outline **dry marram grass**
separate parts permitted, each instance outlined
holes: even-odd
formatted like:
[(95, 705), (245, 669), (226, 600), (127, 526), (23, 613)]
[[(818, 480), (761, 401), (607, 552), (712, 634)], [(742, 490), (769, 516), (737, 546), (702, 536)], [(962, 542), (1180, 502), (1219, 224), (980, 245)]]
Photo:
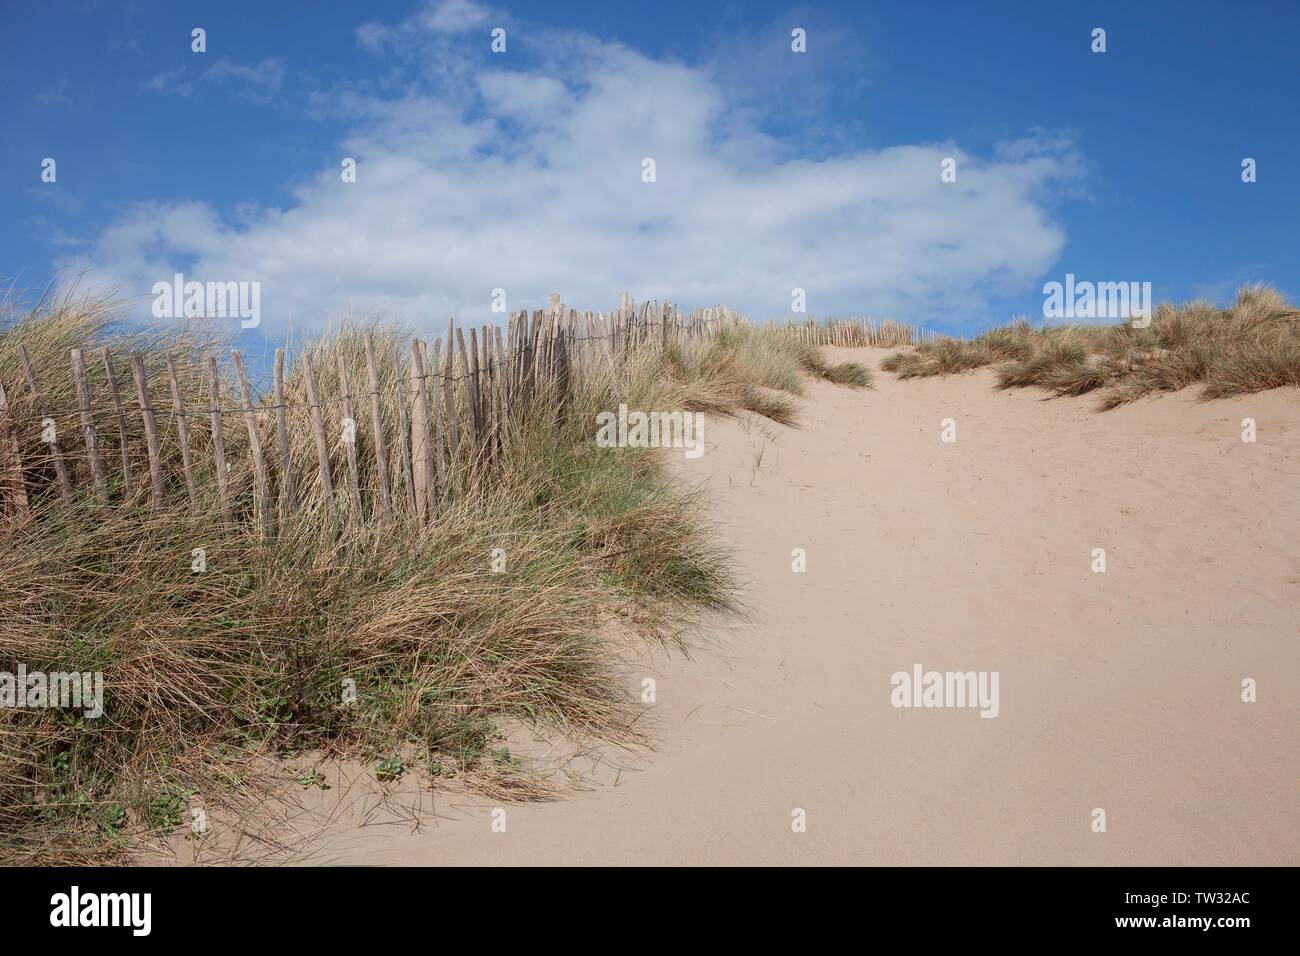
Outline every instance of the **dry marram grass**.
[[(534, 721), (576, 737), (637, 743), (636, 713), (614, 679), (613, 649), (601, 633), (609, 615), (623, 616), (646, 641), (679, 641), (692, 624), (733, 607), (732, 575), (693, 494), (670, 483), (652, 451), (595, 447), (594, 414), (623, 401), (638, 407), (728, 413), (743, 407), (789, 423), (806, 374), (863, 386), (870, 378), (861, 366), (827, 366), (816, 349), (778, 331), (735, 323), (714, 336), (638, 347), (622, 363), (578, 363), (558, 394), (539, 392), (498, 422), (503, 432), (489, 480), (468, 467), (469, 443), (445, 449), (451, 476), (434, 521), (414, 520), (399, 507), (388, 521), (357, 513), (344, 443), (328, 447), (340, 515), (325, 508), (300, 361), (285, 381), (291, 470), (274, 479), (275, 534), (262, 533), (250, 435), (241, 415), (223, 420), (228, 507), (221, 511), (213, 435), (204, 413), (212, 396), (204, 356), (223, 345), (196, 328), (161, 334), (128, 333), (114, 325), (111, 302), (69, 294), (0, 322), (0, 367), (29, 488), (44, 487), (24, 521), (0, 522), (0, 669), (104, 673), (105, 715), (97, 720), (58, 710), (0, 710), (0, 859), (8, 863), (102, 863), (120, 859), (143, 837), (185, 824), (196, 794), (209, 806), (256, 803), (263, 757), (311, 750), (381, 759), (399, 752), (437, 775), (491, 776), (497, 723), (506, 717)], [(86, 348), (90, 386), (101, 395), (108, 384), (99, 349), (106, 346), (119, 375), (142, 357), (161, 436), (160, 465), (170, 493), (160, 508), (151, 503), (146, 433), (134, 408), (122, 424), (134, 485), (127, 495), (122, 468), (113, 467), (107, 504), (90, 493), (67, 366), (69, 349)], [(309, 345), (320, 395), (338, 396), (343, 369), (358, 394), (357, 417), (367, 416), (365, 334), (380, 354), (380, 420), (395, 433), (404, 388), (393, 356), (410, 354), (410, 336), (398, 328), (347, 326)], [(191, 410), (190, 451), (199, 513), (188, 506), (165, 356), (175, 360), (182, 405)], [(72, 502), (60, 501), (51, 447), (41, 441), (39, 423), (46, 412), (56, 419), (67, 467), (78, 480)], [(255, 439), (266, 462), (280, 463), (274, 400), (263, 395), (253, 409)], [(361, 499), (375, 502), (380, 471), (371, 453), (357, 460)], [(326, 434), (339, 435), (346, 411), (339, 402), (320, 402)], [(42, 405), (22, 386), (21, 345), (45, 394)], [(116, 426), (101, 429), (101, 453), (110, 464), (120, 455)], [(221, 406), (238, 406), (238, 384), (227, 376), (218, 381)], [(386, 449), (390, 476), (402, 472), (401, 448), (393, 441)], [(507, 555), (505, 573), (489, 572), (495, 547)], [(451, 409), (464, 421), (471, 415), (462, 392)], [(190, 569), (195, 548), (205, 551), (206, 571)], [(356, 704), (343, 702), (345, 681), (356, 687)]]

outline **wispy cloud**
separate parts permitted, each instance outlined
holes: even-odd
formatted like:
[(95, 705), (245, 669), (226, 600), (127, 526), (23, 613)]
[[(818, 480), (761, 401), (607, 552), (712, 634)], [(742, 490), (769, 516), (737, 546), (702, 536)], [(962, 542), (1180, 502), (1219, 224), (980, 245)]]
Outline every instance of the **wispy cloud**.
[(82, 196), (73, 192), (60, 184), (48, 183), (37, 186), (29, 186), (23, 191), (29, 198), (39, 203), (44, 203), (50, 205), (62, 215), (76, 215), (82, 212), (84, 205), (84, 200)]
[(192, 81), (185, 79), (186, 73), (186, 68), (182, 66), (173, 70), (160, 72), (152, 77), (144, 84), (146, 88), (161, 93), (168, 93), (178, 95), (191, 100), (194, 96), (194, 86)]
[(236, 96), (259, 105), (268, 105), (277, 101), (282, 89), (287, 67), (279, 59), (265, 59), (255, 64), (243, 64), (222, 56), (205, 69), (191, 71), (185, 66), (158, 73), (145, 82), (145, 87), (156, 92), (179, 95), (189, 99), (196, 99), (196, 81), (219, 84), (231, 91)]
[(71, 102), (71, 98), (67, 95), (68, 81), (67, 77), (63, 77), (54, 85), (45, 84), (35, 94), (35, 100), (40, 106), (50, 107), (66, 105)]
[[(489, 13), (462, 2), (431, 8), (410, 22), (357, 33), (374, 41), (384, 69), (399, 71), (386, 86), (368, 81), (317, 97), (316, 106), (353, 125), (338, 152), (301, 183), (292, 206), (225, 218), (204, 203), (138, 205), (96, 239), (86, 260), (136, 293), (181, 267), (200, 277), (261, 280), (266, 313), (325, 321), (351, 305), (392, 310), (413, 321), (488, 318), (493, 288), (504, 288), (510, 309), (536, 305), (553, 289), (579, 307), (605, 308), (626, 288), (638, 298), (671, 298), (685, 305), (726, 302), (759, 318), (789, 315), (792, 289), (805, 289), (810, 312), (946, 317), (1033, 282), (1055, 261), (1065, 241), (1045, 202), (1046, 187), (1079, 174), (1081, 158), (1071, 139), (1037, 132), (991, 156), (972, 155), (954, 144), (906, 144), (878, 150), (842, 150), (817, 158), (798, 157), (762, 129), (755, 102), (709, 68), (658, 59), (577, 32), (512, 29), (512, 56), (487, 56)], [(277, 89), (283, 70), (230, 71), (230, 78)], [(940, 182), (941, 160), (957, 158), (958, 183)], [(358, 160), (357, 182), (343, 182), (339, 165), (344, 156)], [(656, 182), (641, 178), (646, 158), (655, 161)], [(454, 39), (458, 23), (485, 31)]]
[(445, 2), (429, 5), (419, 19), (423, 26), (432, 31), (444, 33), (462, 33), (485, 25), (490, 20), (490, 11), (486, 7), (467, 0), (447, 0)]
[(257, 103), (270, 103), (280, 93), (285, 73), (285, 65), (277, 59), (265, 59), (255, 64), (243, 64), (221, 57), (204, 74), (206, 79), (231, 85), (237, 95)]

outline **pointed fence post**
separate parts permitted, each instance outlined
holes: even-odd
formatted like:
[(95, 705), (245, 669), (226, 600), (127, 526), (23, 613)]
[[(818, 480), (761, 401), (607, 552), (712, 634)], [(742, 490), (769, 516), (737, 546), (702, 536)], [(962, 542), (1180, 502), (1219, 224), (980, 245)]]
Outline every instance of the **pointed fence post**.
[(0, 383), (0, 434), (3, 438), (3, 446), (7, 459), (6, 478), (11, 490), (14, 502), (14, 511), (19, 520), (26, 518), (30, 512), (29, 502), (24, 483), (20, 444), (15, 421), (9, 407), (7, 396), (2, 383)]
[[(356, 425), (350, 380), (344, 355), (341, 350), (338, 355), (338, 372), (344, 404), (345, 430), (343, 437), (352, 493), (352, 499), (358, 522), (363, 518), (363, 507), (360, 487), (356, 448)], [(350, 422), (351, 441), (348, 432)]]
[(237, 374), (245, 420), (249, 438), (251, 455), (263, 519), (264, 530), (269, 535), (272, 530), (272, 505), (267, 473), (256, 416), (253, 405), (251, 389), (248, 382), (240, 350), (232, 350), (232, 359)]
[(422, 520), (432, 520), (436, 509), (437, 499), (436, 486), (434, 478), (433, 434), (428, 396), (428, 386), (420, 340), (411, 340), (411, 368), (414, 399), (412, 413), (412, 454), (417, 513)]
[(309, 409), (318, 456), (318, 466), (321, 490), (326, 509), (332, 518), (337, 516), (329, 460), (329, 450), (324, 428), (311, 355), (310, 351), (304, 351), (303, 358), (305, 379), (308, 392)]
[(298, 504), (295, 488), (287, 422), (287, 415), (284, 397), (284, 370), (285, 350), (277, 347), (274, 360), (273, 401), (276, 413), (278, 450), (280, 454), (281, 476), (281, 485), (285, 506), (290, 514), (296, 513)]
[(228, 464), (225, 457), (223, 423), (220, 405), (220, 380), (215, 356), (209, 355), (206, 360), (209, 382), (209, 418), (217, 481), (219, 503), (224, 520), (229, 523), (232, 519), (228, 487), (229, 483)]
[(191, 513), (197, 515), (199, 511), (196, 484), (192, 466), (187, 415), (183, 402), (173, 356), (168, 352), (166, 360), (173, 403), (174, 416), (177, 422), (179, 439), (182, 455), (182, 463)]
[(450, 462), (448, 473), (448, 481), (454, 486), (459, 461), (460, 429), (459, 415), (454, 390), (454, 352), (453, 343), (454, 323), (449, 319), (446, 343), (447, 352), (443, 369), (444, 407), (447, 419), (448, 435), (448, 450)]
[(86, 375), (82, 349), (71, 349), (71, 356), (83, 432), (89, 466), (97, 497), (102, 501), (107, 501), (107, 483), (99, 453), (97, 436), (95, 432), (88, 385)]
[(448, 481), (445, 459), (446, 433), (447, 428), (445, 418), (443, 392), (441, 388), (439, 372), (441, 356), (441, 340), (435, 337), (431, 362), (422, 341), (421, 346), (426, 373), (429, 377), (428, 393), (434, 431), (434, 459), (437, 482), (437, 493), (439, 497), (447, 495)]
[[(49, 416), (42, 393), (36, 380), (35, 373), (25, 346), (20, 344), (18, 348), (19, 357), (26, 381), (32, 394), (35, 411), (42, 420), (42, 426)], [(73, 494), (73, 488), (63, 453), (61, 444), (58, 439), (56, 427), (52, 440), (48, 442), (60, 488), (61, 497), (64, 502), (70, 501)]]
[(145, 430), (151, 480), (151, 493), (152, 503), (155, 508), (161, 508), (164, 501), (163, 475), (161, 465), (161, 456), (154, 409), (150, 397), (146, 372), (141, 355), (132, 356), (132, 371), (138, 394), (138, 401)]
[(123, 481), (124, 497), (129, 500), (133, 497), (134, 491), (132, 469), (126, 430), (126, 419), (109, 346), (103, 346), (101, 352), (101, 358), (105, 373), (108, 382), (118, 430)]
[(401, 356), (396, 345), (394, 345), (393, 356), (396, 379), (396, 402), (398, 414), (398, 424), (397, 435), (408, 513), (413, 516), (418, 516), (418, 506), (414, 488), (413, 470), (409, 442), (406, 380), (402, 373)]
[(389, 466), (387, 446), (383, 429), (379, 379), (377, 362), (371, 333), (367, 332), (364, 339), (371, 406), (372, 428), (381, 511), (386, 518), (391, 516), (392, 505), (388, 470)]

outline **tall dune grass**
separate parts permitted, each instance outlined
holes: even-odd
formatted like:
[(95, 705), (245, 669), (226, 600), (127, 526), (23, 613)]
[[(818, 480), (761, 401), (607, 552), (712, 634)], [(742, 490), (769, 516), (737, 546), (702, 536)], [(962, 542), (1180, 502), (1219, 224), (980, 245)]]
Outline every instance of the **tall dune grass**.
[[(532, 721), (578, 738), (638, 743), (637, 708), (616, 687), (617, 650), (607, 637), (612, 617), (645, 641), (678, 642), (699, 622), (734, 607), (733, 577), (696, 495), (668, 478), (655, 451), (597, 448), (593, 441), (595, 412), (618, 406), (728, 413), (743, 408), (789, 423), (806, 373), (864, 385), (856, 373), (827, 367), (817, 352), (771, 331), (738, 327), (691, 346), (646, 347), (619, 369), (603, 366), (577, 377), (562, 412), (516, 419), (491, 479), (459, 487), (435, 521), (326, 519), (314, 478), (315, 452), (305, 420), (291, 420), (293, 472), (302, 509), (280, 513), (274, 538), (264, 537), (254, 523), (247, 431), (227, 425), (225, 437), (234, 507), (228, 522), (215, 509), (215, 462), (204, 426), (191, 429), (202, 516), (191, 516), (183, 495), (172, 495), (162, 509), (149, 508), (138, 415), (128, 416), (138, 489), (134, 500), (101, 505), (86, 493), (67, 506), (51, 491), (35, 498), (31, 520), (0, 528), (0, 670), (103, 671), (106, 715), (96, 720), (63, 710), (0, 710), (0, 863), (95, 863), (119, 860), (143, 839), (189, 822), (188, 803), (199, 796), (209, 806), (259, 793), (253, 758), (311, 750), (376, 759), (400, 752), (437, 774), (490, 779), (492, 744), (502, 719)], [(22, 454), (32, 477), (50, 478), (48, 455), (31, 425), (36, 413), (18, 370), (17, 345), (26, 345), (63, 435), (78, 435), (67, 365), (68, 348), (109, 345), (120, 373), (140, 353), (151, 371), (169, 483), (179, 485), (180, 455), (169, 420), (163, 351), (179, 356), (186, 405), (207, 407), (199, 356), (221, 344), (199, 330), (129, 335), (114, 325), (108, 302), (66, 295), (27, 314), (0, 316), (0, 375), (23, 433)], [(332, 394), (340, 354), (354, 382), (365, 381), (362, 329), (349, 326), (311, 345), (322, 391)], [(383, 355), (405, 352), (407, 332), (371, 326)], [(386, 362), (382, 416), (395, 423), (397, 382)], [(274, 456), (273, 418), (265, 404), (257, 411), (265, 455)], [(298, 371), (287, 382), (290, 403), (305, 400)], [(328, 405), (326, 429), (336, 435), (342, 411)], [(495, 547), (506, 553), (505, 573), (490, 571)], [(192, 572), (193, 549), (205, 551), (207, 570)], [(361, 475), (369, 497), (377, 478), (370, 462)], [(86, 473), (70, 438), (66, 446), (80, 478)], [(103, 391), (102, 371), (88, 362), (94, 388)], [(335, 474), (345, 468), (342, 448), (335, 448)]]
[(1154, 393), (1200, 385), (1202, 398), (1211, 399), (1300, 384), (1300, 310), (1286, 302), (1278, 292), (1265, 286), (1242, 287), (1234, 304), (1223, 310), (1198, 301), (1180, 306), (1160, 304), (1146, 329), (1127, 324), (1099, 326), (1077, 325), (1034, 328), (1022, 321), (984, 333), (968, 341), (946, 338), (920, 344), (913, 351), (894, 353), (880, 367), (904, 378), (954, 374), (995, 364), (999, 388), (1038, 387), (1059, 396), (1097, 393), (1100, 408), (1109, 409)]

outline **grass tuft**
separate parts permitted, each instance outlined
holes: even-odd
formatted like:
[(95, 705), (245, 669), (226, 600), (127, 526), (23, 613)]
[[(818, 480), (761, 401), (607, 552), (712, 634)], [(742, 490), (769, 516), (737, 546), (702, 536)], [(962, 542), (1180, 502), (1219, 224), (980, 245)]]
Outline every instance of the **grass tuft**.
[(1032, 330), (1024, 320), (985, 333), (971, 340), (937, 339), (920, 343), (914, 350), (897, 352), (881, 362), (881, 368), (902, 378), (952, 374), (995, 365), (999, 388), (1039, 387), (1060, 396), (1098, 393), (1100, 409), (1114, 408), (1147, 395), (1201, 385), (1200, 398), (1211, 399), (1300, 384), (1300, 311), (1288, 304), (1277, 291), (1262, 285), (1242, 288), (1233, 306), (1221, 310), (1199, 301), (1177, 306), (1163, 304), (1154, 309), (1150, 326), (1140, 329), (1130, 324), (1102, 326), (1055, 326)]
[[(576, 375), (562, 412), (517, 420), (492, 481), (462, 486), (434, 522), (345, 520), (335, 534), (314, 489), (315, 452), (305, 420), (291, 420), (292, 456), (302, 510), (280, 519), (274, 539), (264, 539), (248, 518), (254, 493), (245, 429), (225, 430), (235, 520), (191, 515), (181, 495), (153, 510), (143, 489), (135, 500), (103, 506), (84, 495), (63, 506), (54, 494), (34, 495), (32, 519), (0, 529), (0, 670), (103, 672), (106, 715), (98, 719), (59, 709), (0, 709), (0, 863), (98, 864), (119, 861), (141, 843), (188, 823), (193, 800), (209, 808), (257, 806), (265, 793), (264, 760), (309, 752), (366, 759), (386, 781), (417, 763), (481, 788), (496, 780), (502, 793), (540, 794), (496, 740), (502, 720), (532, 722), (571, 736), (630, 745), (643, 742), (635, 708), (617, 681), (618, 650), (608, 637), (611, 618), (644, 641), (681, 644), (693, 626), (734, 608), (734, 575), (698, 495), (670, 480), (655, 450), (595, 446), (595, 413), (619, 407), (730, 413), (746, 408), (780, 422), (793, 422), (806, 374), (859, 387), (870, 380), (860, 365), (826, 366), (818, 352), (773, 329), (739, 326), (690, 345), (646, 346), (618, 368), (602, 364)], [(23, 315), (0, 316), (0, 373), (19, 421), (30, 422), (34, 412), (18, 371), (17, 346), (26, 345), (52, 409), (76, 408), (67, 373), (68, 348), (109, 345), (120, 375), (133, 354), (144, 355), (160, 410), (171, 406), (163, 385), (166, 349), (178, 357), (186, 405), (207, 407), (199, 357), (220, 344), (196, 329), (151, 336), (118, 328), (104, 300), (64, 296)], [(370, 330), (382, 356), (407, 352), (410, 336), (398, 328), (348, 326), (310, 345), (322, 392), (336, 394), (338, 360), (349, 363), (353, 382), (366, 380), (362, 334)], [(191, 429), (200, 500), (214, 501), (215, 468), (204, 426)], [(51, 485), (37, 429), (23, 428), (23, 458), (36, 477)], [(180, 487), (179, 449), (166, 437), (163, 467), (170, 486)], [(396, 422), (392, 365), (384, 361), (383, 418)], [(304, 401), (305, 385), (296, 367), (286, 386), (289, 403)], [(129, 438), (142, 485), (143, 437), (134, 423)], [(77, 435), (77, 417), (58, 412), (60, 434)], [(325, 411), (329, 435), (342, 428), (336, 402)], [(263, 413), (265, 451), (273, 456), (273, 418)], [(369, 501), (376, 481), (373, 458), (361, 474)], [(492, 551), (505, 550), (506, 572), (491, 572)], [(195, 548), (205, 550), (206, 571), (191, 569)], [(97, 362), (90, 365), (93, 389), (104, 390)], [(79, 487), (90, 486), (77, 461)]]

